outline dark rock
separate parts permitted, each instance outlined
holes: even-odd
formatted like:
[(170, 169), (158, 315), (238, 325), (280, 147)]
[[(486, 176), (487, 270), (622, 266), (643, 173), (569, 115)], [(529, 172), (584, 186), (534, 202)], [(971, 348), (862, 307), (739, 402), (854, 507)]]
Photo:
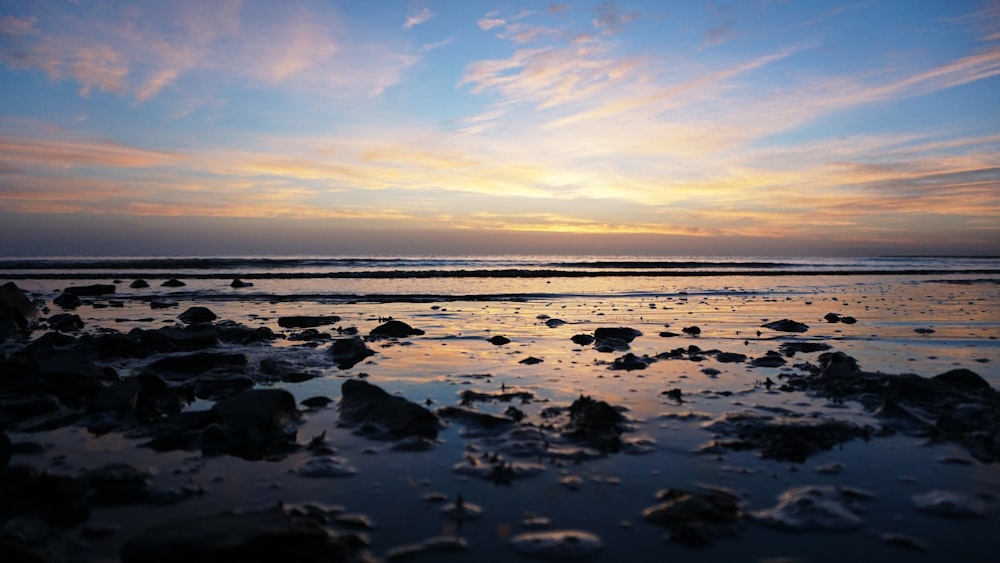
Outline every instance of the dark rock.
[(791, 356), (797, 353), (810, 353), (826, 351), (831, 349), (831, 345), (821, 342), (795, 341), (790, 341), (788, 342), (784, 342), (779, 346), (779, 350), (787, 356)]
[(809, 327), (803, 323), (788, 319), (783, 319), (778, 321), (774, 321), (761, 325), (762, 327), (777, 331), (801, 333), (807, 331)]
[(251, 328), (236, 322), (227, 320), (215, 324), (214, 327), (218, 333), (218, 337), (222, 342), (244, 344), (249, 344), (265, 342), (277, 339), (277, 335), (268, 327), (263, 327)]
[(155, 298), (150, 301), (150, 308), (155, 310), (156, 309), (163, 309), (175, 307), (179, 307), (179, 303), (175, 300), (167, 298)]
[(615, 339), (630, 343), (637, 337), (642, 336), (642, 332), (635, 329), (624, 327), (601, 327), (594, 330), (594, 336), (598, 343), (602, 340), (607, 339)]
[(426, 333), (422, 330), (413, 328), (405, 322), (394, 320), (390, 320), (372, 330), (369, 334), (369, 339), (392, 338), (402, 338), (417, 335), (422, 335)]
[(142, 502), (149, 494), (149, 484), (150, 474), (125, 463), (112, 463), (85, 472), (83, 477), (90, 490), (90, 497), (96, 504), (109, 505), (118, 505)]
[(919, 334), (924, 335), (932, 334), (936, 332), (934, 329), (930, 328), (917, 328), (912, 331)]
[(486, 402), (493, 401), (508, 402), (517, 399), (524, 403), (531, 401), (534, 397), (533, 393), (526, 391), (517, 391), (507, 390), (510, 388), (506, 388), (498, 393), (484, 393), (471, 390), (463, 390), (460, 394), (461, 404), (466, 405), (476, 402)]
[(299, 403), (308, 408), (321, 408), (326, 406), (333, 402), (333, 400), (327, 397), (323, 396), (314, 396), (303, 400)]
[(718, 491), (698, 492), (672, 488), (659, 491), (656, 495), (659, 504), (646, 508), (643, 512), (643, 518), (652, 523), (664, 526), (669, 531), (669, 541), (690, 547), (699, 547), (708, 545), (718, 536), (731, 536), (736, 534), (742, 515), (739, 499), (736, 495)]
[(250, 282), (246, 282), (242, 280), (237, 278), (238, 279), (233, 279), (231, 283), (230, 282), (230, 287), (238, 289), (248, 287), (252, 287), (254, 284)]
[(195, 324), (212, 322), (218, 318), (216, 314), (206, 307), (199, 306), (195, 306), (189, 308), (178, 316), (179, 320), (186, 324)]
[(857, 319), (855, 317), (851, 316), (844, 316), (840, 318), (840, 322), (844, 324), (855, 324), (857, 323)]
[(137, 279), (131, 282), (129, 287), (134, 289), (138, 289), (149, 288), (149, 283), (145, 280), (141, 279)]
[(39, 311), (27, 296), (12, 282), (8, 282), (0, 286), (0, 341), (20, 330), (26, 330), (36, 321), (39, 315)]
[(84, 323), (79, 315), (68, 313), (61, 313), (50, 316), (47, 320), (49, 327), (54, 330), (61, 332), (74, 332), (80, 330), (84, 327)]
[(492, 344), (499, 346), (505, 345), (511, 342), (510, 338), (500, 335), (496, 335), (487, 340)]
[(863, 525), (862, 510), (856, 503), (860, 500), (868, 500), (874, 497), (873, 492), (847, 487), (817, 486), (799, 486), (786, 490), (780, 495), (778, 504), (771, 508), (753, 512), (753, 519), (762, 524), (790, 531), (843, 531), (857, 528)]
[(2, 430), (0, 430), (0, 470), (6, 467), (9, 463), (12, 456), (13, 449), (12, 448), (12, 444), (7, 434)]
[(293, 395), (284, 389), (250, 389), (216, 403), (212, 409), (221, 425), (221, 431), (211, 437), (203, 436), (203, 448), (209, 452), (223, 452), (250, 459), (258, 459), (269, 453), (286, 450), (293, 446), (300, 416)]
[(139, 378), (133, 378), (117, 381), (95, 393), (88, 401), (87, 410), (92, 413), (110, 411), (120, 414), (124, 414), (135, 410), (138, 403), (142, 384)]
[(305, 381), (317, 377), (317, 374), (307, 372), (289, 361), (278, 358), (263, 358), (260, 363), (260, 369), (263, 373), (276, 378), (282, 381), (295, 383)]
[(959, 391), (976, 393), (986, 391), (992, 391), (990, 384), (977, 374), (967, 369), (955, 369), (938, 375), (931, 378)]
[(341, 321), (341, 317), (334, 315), (326, 316), (289, 316), (279, 317), (278, 322), (279, 326), (283, 328), (310, 328), (334, 324)]
[(819, 452), (828, 450), (840, 444), (858, 438), (868, 439), (873, 429), (842, 420), (798, 417), (776, 417), (745, 411), (727, 413), (703, 427), (721, 436), (734, 438), (734, 440), (716, 440), (702, 451), (706, 453), (717, 453), (721, 450), (759, 450), (761, 458), (802, 463), (809, 457)]
[(747, 360), (747, 356), (743, 354), (738, 353), (724, 352), (718, 352), (715, 357), (716, 361), (723, 363), (742, 363)]
[(659, 333), (659, 336), (665, 338), (670, 338), (680, 336), (679, 334), (674, 332), (668, 331), (664, 331)]
[(375, 351), (371, 350), (360, 337), (355, 336), (351, 338), (338, 339), (334, 341), (330, 348), (330, 352), (333, 360), (340, 369), (344, 370), (349, 369), (366, 358), (375, 354)]
[(534, 365), (542, 362), (545, 360), (532, 356), (523, 359), (518, 362), (519, 364), (530, 365)]
[(477, 435), (488, 435), (500, 433), (510, 429), (515, 425), (514, 420), (460, 407), (448, 406), (437, 410), (437, 415), (441, 418), (459, 423), (466, 427)]
[(161, 283), (161, 287), (173, 287), (171, 288), (179, 287), (183, 287), (187, 284), (175, 278), (171, 278)]
[(100, 382), (102, 375), (101, 369), (83, 352), (68, 351), (55, 354), (44, 358), (38, 363), (37, 372), (46, 382), (51, 387), (61, 391), (89, 393), (103, 388)]
[(629, 371), (634, 370), (644, 370), (655, 359), (647, 357), (639, 357), (630, 352), (620, 357), (615, 359), (613, 364), (608, 368), (614, 370), (625, 370)]
[(755, 358), (750, 362), (753, 367), (781, 367), (787, 363), (785, 359), (779, 354), (773, 351), (768, 351), (765, 355)]
[(131, 537), (124, 545), (121, 552), (121, 563), (175, 563), (179, 561), (190, 563), (264, 561), (293, 561), (297, 563), (343, 562), (354, 560), (354, 548), (345, 536), (333, 536), (324, 529), (321, 522), (292, 516), (287, 508), (280, 505), (272, 509), (253, 512), (228, 512), (216, 515), (170, 522), (146, 529)]
[(682, 332), (689, 335), (696, 336), (701, 334), (701, 329), (697, 326), (686, 327), (682, 328)]
[(69, 287), (64, 289), (64, 293), (67, 293), (79, 296), (85, 296), (90, 297), (114, 294), (116, 290), (116, 286), (112, 284), (97, 284), (85, 286)]
[(143, 331), (139, 333), (140, 341), (144, 344), (154, 347), (163, 352), (172, 351), (189, 351), (202, 350), (214, 347), (219, 344), (218, 331), (211, 325), (193, 325), (184, 327), (173, 326), (160, 328), (153, 331)]
[(85, 482), (77, 477), (40, 472), (32, 467), (24, 465), (13, 465), (0, 470), (0, 522), (5, 522), (16, 517), (31, 517), (38, 518), (50, 525), (62, 528), (69, 528), (86, 520), (90, 515), (90, 509), (87, 500), (88, 488)]
[(193, 374), (202, 373), (214, 369), (243, 369), (248, 361), (246, 355), (239, 353), (220, 353), (199, 352), (190, 354), (166, 357), (156, 360), (148, 366), (147, 370), (156, 373)]
[(441, 424), (437, 417), (430, 411), (418, 404), (409, 401), (402, 397), (391, 395), (376, 386), (361, 380), (352, 379), (344, 382), (341, 387), (340, 418), (343, 422), (358, 426), (357, 432), (370, 437), (382, 439), (398, 439), (410, 436), (432, 439), (436, 437)]
[(831, 312), (826, 314), (823, 318), (829, 323), (838, 323), (841, 319), (840, 315)]
[(595, 400), (588, 396), (581, 395), (569, 408), (570, 420), (565, 429), (566, 435), (572, 440), (588, 444), (602, 451), (618, 452), (622, 446), (621, 435), (624, 430), (624, 417), (613, 407), (604, 401)]
[(595, 339), (593, 336), (586, 334), (578, 334), (571, 337), (571, 341), (581, 346), (585, 346), (589, 345), (593, 343)]
[(64, 309), (70, 310), (75, 309), (83, 303), (78, 296), (71, 293), (64, 292), (54, 299), (53, 298), (53, 303)]

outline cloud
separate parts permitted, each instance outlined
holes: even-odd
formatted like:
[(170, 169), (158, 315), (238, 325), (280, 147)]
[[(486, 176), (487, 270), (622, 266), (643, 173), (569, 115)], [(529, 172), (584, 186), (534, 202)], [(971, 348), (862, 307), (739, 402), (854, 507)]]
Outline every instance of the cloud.
[(477, 26), (483, 31), (487, 31), (494, 28), (499, 27), (506, 25), (506, 20), (494, 17), (484, 17), (477, 22)]
[(407, 16), (406, 20), (403, 26), (404, 29), (409, 29), (427, 22), (433, 17), (433, 14), (429, 8), (425, 7), (415, 14)]
[(641, 14), (637, 12), (624, 10), (611, 0), (606, 0), (595, 8), (597, 15), (592, 21), (593, 26), (608, 35), (620, 33), (625, 25), (639, 18)]

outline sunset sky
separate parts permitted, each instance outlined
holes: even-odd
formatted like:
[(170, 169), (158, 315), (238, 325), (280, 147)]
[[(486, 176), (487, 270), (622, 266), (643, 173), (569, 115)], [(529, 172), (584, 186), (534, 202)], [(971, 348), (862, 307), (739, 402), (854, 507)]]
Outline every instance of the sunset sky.
[(109, 254), (366, 254), (509, 253), (744, 254), (1000, 254), (1000, 2), (917, 0), (844, 2), (759, 0), (733, 2), (627, 1), (550, 2), (506, 1), (164, 1), (3, 0), (0, 14), (0, 255)]

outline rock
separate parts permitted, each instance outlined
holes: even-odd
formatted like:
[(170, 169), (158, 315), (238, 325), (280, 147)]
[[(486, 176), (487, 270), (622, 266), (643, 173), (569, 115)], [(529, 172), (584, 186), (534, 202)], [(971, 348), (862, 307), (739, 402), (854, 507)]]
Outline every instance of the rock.
[(933, 490), (912, 496), (913, 506), (917, 509), (935, 515), (956, 518), (979, 518), (987, 516), (991, 509), (991, 503), (981, 498), (959, 492), (943, 490)]
[(724, 352), (720, 352), (715, 355), (716, 362), (725, 363), (742, 363), (747, 360), (747, 356), (743, 354), (738, 353)]
[(752, 516), (756, 521), (769, 526), (794, 531), (842, 531), (860, 527), (863, 523), (857, 501), (872, 499), (875, 495), (867, 491), (845, 487), (821, 486), (802, 486), (789, 489), (780, 494), (778, 504), (771, 508), (754, 512)]
[(624, 417), (614, 408), (604, 401), (595, 400), (588, 396), (582, 395), (569, 406), (570, 421), (564, 430), (570, 439), (588, 444), (602, 451), (617, 452), (622, 447), (621, 436), (624, 430)]
[(249, 459), (258, 459), (268, 453), (286, 449), (294, 444), (297, 425), (301, 417), (292, 394), (282, 389), (250, 389), (214, 404), (212, 411), (220, 422), (225, 432), (213, 437), (210, 444), (203, 444), (206, 449), (212, 451), (221, 451)]
[(511, 419), (460, 407), (448, 406), (437, 410), (436, 414), (441, 418), (457, 422), (473, 432), (470, 433), (477, 436), (498, 434), (514, 427), (515, 422)]
[(987, 392), (993, 391), (991, 385), (977, 374), (967, 369), (954, 369), (931, 378), (959, 391), (972, 393)]
[(277, 335), (268, 327), (263, 327), (251, 328), (233, 321), (226, 320), (215, 324), (214, 327), (218, 334), (219, 340), (230, 343), (249, 344), (265, 342), (277, 339)]
[(760, 326), (776, 331), (802, 333), (807, 331), (809, 327), (803, 323), (788, 319), (782, 319), (782, 320), (770, 322)]
[(729, 412), (714, 420), (704, 424), (703, 428), (719, 435), (735, 438), (731, 441), (716, 440), (707, 448), (701, 450), (707, 453), (716, 453), (720, 450), (759, 450), (761, 458), (801, 463), (816, 453), (828, 450), (842, 443), (858, 438), (867, 438), (871, 433), (872, 428), (845, 421), (827, 418), (785, 417), (778, 418), (749, 411)]
[(175, 278), (171, 278), (161, 283), (161, 287), (169, 287), (173, 288), (186, 286), (187, 284)]
[(328, 315), (326, 316), (287, 316), (279, 317), (278, 322), (279, 326), (283, 328), (310, 328), (334, 324), (341, 321), (341, 317), (334, 315)]
[(47, 320), (49, 327), (54, 330), (61, 332), (73, 332), (81, 330), (84, 326), (84, 322), (79, 315), (68, 313), (61, 313), (50, 316)]
[(765, 355), (752, 359), (750, 363), (755, 367), (768, 367), (772, 368), (777, 367), (781, 367), (787, 363), (785, 359), (779, 354), (773, 351), (769, 351)]
[(936, 332), (934, 329), (930, 328), (917, 328), (912, 331), (918, 334), (925, 335), (927, 335), (932, 334)]
[(85, 353), (73, 351), (66, 351), (47, 356), (38, 362), (37, 373), (53, 388), (61, 391), (82, 392), (92, 392), (102, 388), (100, 381), (102, 374), (101, 370)]
[(67, 293), (79, 296), (86, 296), (91, 297), (112, 294), (116, 293), (116, 286), (112, 284), (97, 284), (85, 286), (69, 287), (64, 289), (64, 293)]
[(122, 563), (175, 563), (179, 561), (194, 563), (216, 561), (232, 563), (257, 560), (263, 561), (282, 560), (298, 563), (313, 563), (354, 560), (349, 555), (353, 550), (347, 540), (332, 536), (317, 522), (302, 518), (293, 518), (280, 504), (277, 508), (253, 512), (231, 512), (170, 522), (145, 529), (126, 541), (120, 555)]
[(216, 314), (206, 307), (199, 306), (195, 306), (189, 308), (178, 316), (179, 320), (186, 324), (196, 324), (212, 322), (218, 318)]
[(696, 336), (701, 334), (701, 329), (697, 326), (686, 327), (682, 328), (682, 332), (689, 335)]
[(299, 475), (304, 477), (325, 478), (335, 478), (352, 476), (356, 474), (357, 470), (348, 463), (346, 459), (339, 457), (328, 456), (309, 458), (297, 471)]
[(479, 505), (465, 501), (461, 494), (459, 495), (454, 503), (450, 503), (442, 507), (442, 513), (448, 518), (460, 522), (468, 521), (477, 519), (481, 517), (483, 513), (483, 509)]
[(843, 324), (847, 324), (851, 325), (857, 323), (857, 319), (855, 317), (851, 316), (844, 316), (840, 318), (840, 322)]
[(510, 339), (504, 336), (500, 335), (496, 335), (487, 340), (492, 344), (499, 346), (505, 345), (510, 343), (511, 341)]
[(595, 339), (593, 336), (586, 334), (578, 334), (571, 337), (571, 341), (581, 346), (585, 346), (589, 345), (593, 343)]
[(243, 369), (247, 364), (247, 355), (238, 353), (225, 353), (198, 352), (190, 354), (165, 357), (157, 360), (146, 367), (147, 371), (158, 373), (191, 374), (196, 374), (215, 369)]
[(178, 307), (179, 303), (175, 300), (167, 298), (155, 298), (150, 301), (150, 308), (155, 310), (158, 309), (163, 309), (167, 308)]
[(78, 296), (71, 293), (64, 292), (54, 299), (53, 298), (53, 303), (66, 310), (70, 310), (75, 309), (83, 303)]
[(278, 378), (282, 381), (294, 383), (305, 381), (317, 377), (317, 374), (306, 372), (299, 367), (289, 361), (278, 358), (263, 358), (260, 363), (260, 368), (261, 372), (270, 376)]
[(14, 282), (8, 282), (0, 286), (0, 341), (21, 330), (25, 330), (35, 323), (40, 313), (31, 301)]
[(595, 340), (595, 348), (598, 352), (609, 353), (630, 350), (630, 345), (628, 341), (616, 338), (606, 338)]
[(417, 335), (423, 335), (426, 333), (422, 330), (413, 328), (405, 322), (394, 320), (390, 320), (372, 330), (369, 334), (369, 339), (394, 338), (402, 338)]
[(533, 477), (542, 473), (547, 469), (543, 464), (528, 462), (511, 462), (496, 454), (486, 454), (480, 458), (470, 455), (466, 455), (463, 460), (452, 467), (456, 473), (476, 477), (497, 484), (510, 484), (515, 480)]
[(797, 353), (810, 353), (827, 351), (831, 349), (830, 345), (823, 342), (797, 341), (790, 341), (788, 342), (783, 342), (779, 347), (780, 351), (787, 356), (792, 356)]
[(90, 490), (91, 499), (97, 504), (106, 505), (119, 505), (136, 503), (144, 501), (150, 493), (148, 482), (151, 474), (124, 463), (110, 463), (103, 466), (86, 471), (83, 476)]
[(534, 365), (542, 362), (545, 360), (532, 356), (523, 359), (518, 362), (519, 364), (530, 365)]
[(550, 328), (556, 328), (563, 325), (568, 324), (564, 320), (556, 318), (550, 318), (545, 321), (546, 326)]
[(840, 315), (831, 312), (826, 314), (823, 318), (829, 323), (838, 323), (841, 319)]
[(356, 337), (339, 339), (334, 340), (329, 350), (333, 360), (339, 369), (345, 370), (349, 369), (366, 358), (375, 354), (375, 351), (371, 350), (360, 337)]
[(385, 560), (389, 562), (408, 560), (423, 556), (431, 557), (435, 554), (454, 553), (460, 553), (468, 550), (468, 542), (463, 538), (450, 535), (445, 535), (429, 538), (418, 543), (399, 546), (390, 549), (386, 552)]
[(429, 439), (435, 438), (442, 424), (433, 413), (420, 405), (409, 401), (402, 397), (391, 395), (376, 386), (361, 380), (352, 379), (344, 382), (341, 387), (340, 418), (343, 422), (357, 426), (357, 433), (371, 437), (381, 439), (398, 439), (409, 436), (416, 436)]
[(670, 534), (670, 540), (691, 547), (709, 545), (715, 536), (735, 534), (742, 514), (738, 496), (719, 491), (698, 492), (672, 488), (657, 492), (656, 499), (661, 503), (647, 508), (643, 512), (643, 518), (648, 521), (666, 527)]
[(52, 526), (63, 528), (70, 528), (86, 520), (90, 515), (90, 508), (87, 501), (88, 489), (86, 482), (79, 477), (41, 472), (27, 465), (12, 465), (0, 470), (0, 522), (6, 523), (14, 518), (21, 517), (37, 518)]
[(642, 336), (642, 332), (635, 329), (624, 327), (611, 328), (607, 327), (601, 327), (594, 330), (594, 338), (599, 341), (603, 339), (612, 338), (624, 341), (630, 343), (637, 337)]
[(129, 287), (135, 289), (139, 289), (148, 288), (149, 284), (146, 280), (142, 279), (137, 279), (131, 282)]
[(595, 556), (603, 550), (603, 543), (600, 537), (593, 533), (581, 530), (551, 530), (549, 531), (527, 532), (515, 535), (510, 540), (511, 547), (521, 555), (538, 558), (569, 561), (587, 559)]
[(642, 370), (655, 360), (653, 358), (645, 357), (639, 357), (630, 352), (620, 357), (615, 359), (613, 364), (608, 368), (614, 370), (625, 370), (629, 371), (634, 370)]
[(230, 282), (230, 287), (238, 289), (248, 287), (252, 287), (254, 284), (250, 282), (246, 282), (242, 280), (237, 278), (238, 279), (233, 279), (231, 283)]

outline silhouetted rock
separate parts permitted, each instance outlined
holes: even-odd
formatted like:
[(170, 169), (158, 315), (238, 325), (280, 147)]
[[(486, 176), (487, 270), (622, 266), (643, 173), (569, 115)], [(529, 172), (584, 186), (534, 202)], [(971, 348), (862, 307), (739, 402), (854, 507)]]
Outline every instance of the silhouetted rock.
[(613, 407), (604, 401), (595, 400), (588, 396), (581, 395), (569, 408), (570, 420), (565, 429), (566, 434), (570, 439), (590, 445), (604, 451), (617, 452), (622, 447), (621, 435), (624, 430), (624, 417)]
[(187, 324), (195, 324), (212, 322), (218, 318), (216, 314), (206, 307), (199, 306), (189, 307), (186, 311), (178, 315), (178, 319)]
[(964, 368), (962, 369), (954, 369), (931, 378), (931, 379), (942, 383), (954, 389), (965, 392), (988, 392), (993, 390), (989, 383), (976, 373)]
[(61, 313), (50, 316), (47, 320), (49, 327), (54, 330), (61, 332), (72, 332), (80, 330), (84, 327), (84, 323), (82, 319), (79, 315), (68, 313)]
[(93, 284), (95, 285), (68, 287), (64, 289), (64, 293), (68, 293), (79, 296), (86, 296), (90, 297), (114, 294), (116, 290), (116, 286), (112, 284)]
[(0, 286), (0, 341), (19, 331), (28, 329), (37, 319), (40, 312), (14, 282), (8, 282)]
[(146, 280), (142, 279), (137, 279), (130, 283), (129, 287), (135, 289), (149, 288), (149, 284)]
[(283, 328), (309, 328), (334, 324), (341, 321), (341, 317), (334, 315), (328, 315), (326, 316), (289, 316), (279, 317), (278, 322), (279, 326)]
[(64, 291), (60, 295), (53, 299), (53, 303), (64, 309), (70, 310), (75, 309), (83, 303), (78, 296)]
[(510, 343), (511, 341), (510, 339), (504, 336), (500, 335), (496, 335), (487, 340), (494, 345), (501, 346)]
[(700, 335), (702, 331), (701, 331), (700, 327), (696, 326), (690, 326), (682, 328), (682, 332), (689, 335), (696, 336)]
[(376, 354), (365, 343), (360, 337), (353, 337), (334, 340), (330, 348), (331, 357), (339, 369), (349, 369), (358, 363), (370, 356)]
[(439, 420), (432, 412), (420, 405), (409, 401), (402, 397), (391, 395), (378, 387), (362, 380), (352, 379), (344, 382), (341, 388), (342, 394), (339, 407), (341, 420), (349, 424), (357, 426), (357, 432), (370, 437), (382, 439), (398, 439), (410, 436), (425, 438), (435, 438), (441, 425)]
[(155, 361), (148, 366), (146, 370), (157, 373), (193, 374), (202, 373), (214, 369), (222, 368), (227, 369), (243, 369), (247, 363), (246, 355), (238, 353), (220, 353), (198, 352), (191, 354), (165, 357)]
[(776, 331), (800, 333), (807, 331), (809, 327), (803, 323), (788, 319), (781, 319), (783, 320), (769, 322), (760, 326)]
[(736, 535), (742, 514), (740, 500), (736, 495), (714, 490), (701, 492), (672, 488), (656, 492), (656, 498), (660, 503), (643, 510), (643, 517), (649, 522), (663, 526), (668, 530), (669, 541), (691, 547), (701, 547), (711, 544), (716, 537)]
[(417, 335), (424, 335), (425, 331), (414, 328), (404, 322), (396, 320), (390, 320), (372, 330), (369, 334), (369, 339), (392, 338), (402, 338)]
[(187, 284), (175, 278), (171, 278), (161, 283), (161, 287), (169, 287), (173, 288), (186, 286)]
[(586, 334), (578, 334), (571, 337), (571, 341), (578, 345), (585, 346), (589, 345), (593, 343), (595, 339), (592, 335)]
[(637, 337), (642, 336), (642, 332), (633, 328), (621, 327), (601, 327), (594, 330), (594, 338), (598, 341), (611, 338), (621, 340), (630, 343)]
[(208, 427), (202, 436), (203, 449), (209, 452), (228, 453), (250, 459), (257, 459), (271, 452), (287, 450), (294, 445), (296, 430), (300, 417), (293, 394), (283, 389), (250, 389), (220, 401), (212, 408), (221, 426), (209, 432)]
[(254, 284), (250, 282), (246, 282), (242, 280), (237, 278), (238, 279), (233, 279), (231, 283), (230, 282), (230, 287), (238, 289), (248, 287), (252, 287)]

